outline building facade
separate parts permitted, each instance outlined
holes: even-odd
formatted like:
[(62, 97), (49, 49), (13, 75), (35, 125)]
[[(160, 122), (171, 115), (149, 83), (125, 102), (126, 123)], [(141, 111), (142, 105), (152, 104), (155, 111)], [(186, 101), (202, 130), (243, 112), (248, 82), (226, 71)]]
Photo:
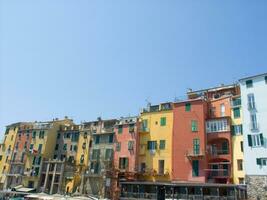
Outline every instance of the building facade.
[(174, 116), (173, 123), (173, 133), (172, 154), (176, 156), (172, 156), (173, 181), (181, 181), (202, 182), (206, 182), (206, 173), (205, 169), (207, 169), (206, 142), (205, 122), (207, 114), (207, 102), (200, 98), (196, 98), (198, 99), (193, 99), (174, 103), (174, 107), (173, 112)]
[(267, 199), (267, 125), (266, 121), (267, 117), (267, 73), (255, 76), (246, 78), (239, 80), (241, 91), (241, 97), (243, 116), (242, 125), (243, 123), (244, 147), (244, 164), (246, 177), (245, 179), (248, 189), (249, 198), (254, 199)]
[(238, 96), (233, 96), (231, 102), (231, 114), (232, 124), (231, 128), (232, 138), (233, 160), (233, 183), (238, 184), (245, 184), (244, 179), (245, 175), (244, 170), (244, 157), (243, 136), (242, 115), (241, 99), (240, 95), (236, 95)]
[(113, 193), (112, 199), (117, 199), (120, 193), (119, 182), (121, 180), (126, 180), (131, 181), (136, 180), (137, 171), (138, 165), (137, 159), (139, 143), (139, 122), (137, 117), (123, 117), (118, 120), (114, 128), (115, 135), (114, 136), (114, 170), (112, 173), (112, 195)]
[(164, 103), (157, 105), (148, 105), (147, 109), (143, 109), (140, 115), (141, 124), (139, 133), (140, 143), (139, 141), (138, 160), (138, 179), (148, 181), (171, 181), (172, 177), (172, 141), (173, 119), (173, 107), (172, 103)]

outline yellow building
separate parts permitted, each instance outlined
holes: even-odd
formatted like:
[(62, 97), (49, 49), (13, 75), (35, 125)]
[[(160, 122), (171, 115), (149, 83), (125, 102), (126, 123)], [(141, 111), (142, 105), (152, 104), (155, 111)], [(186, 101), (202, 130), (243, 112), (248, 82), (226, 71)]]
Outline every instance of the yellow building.
[(72, 120), (65, 118), (67, 119), (60, 120), (56, 119), (52, 121), (44, 122), (37, 122), (33, 123), (33, 127), (31, 131), (32, 134), (30, 146), (27, 156), (24, 172), (25, 177), (23, 179), (23, 186), (33, 188), (38, 188), (40, 179), (42, 162), (45, 160), (52, 159), (54, 155), (55, 145), (56, 145), (57, 133), (59, 129), (60, 125), (66, 125), (73, 124)]
[(244, 170), (243, 161), (244, 157), (243, 148), (243, 144), (242, 123), (242, 118), (241, 101), (240, 96), (239, 96), (232, 97), (231, 117), (232, 119), (232, 137), (233, 157), (233, 182), (236, 184), (243, 184), (245, 175)]
[(75, 161), (75, 170), (73, 174), (66, 183), (65, 186), (65, 191), (69, 193), (72, 193), (76, 191), (81, 192), (83, 184), (83, 177), (89, 165), (89, 160), (90, 142), (91, 138), (90, 134), (90, 130), (86, 129), (82, 124), (79, 129), (79, 137), (78, 141), (77, 150)]
[(0, 156), (0, 189), (6, 188), (7, 186), (5, 185), (6, 181), (6, 176), (9, 171), (10, 167), (10, 163), (14, 149), (17, 134), (20, 127), (21, 126), (28, 123), (20, 122), (22, 123), (16, 123), (9, 125), (6, 127), (6, 131), (4, 136), (4, 140), (2, 144), (1, 143)]
[(140, 118), (142, 124), (139, 133), (140, 140), (139, 147), (138, 163), (139, 169), (140, 174), (141, 174), (139, 178), (149, 181), (171, 181), (172, 163), (172, 140), (173, 120), (173, 116), (172, 103), (164, 103), (159, 105), (149, 105), (147, 109), (143, 109)]

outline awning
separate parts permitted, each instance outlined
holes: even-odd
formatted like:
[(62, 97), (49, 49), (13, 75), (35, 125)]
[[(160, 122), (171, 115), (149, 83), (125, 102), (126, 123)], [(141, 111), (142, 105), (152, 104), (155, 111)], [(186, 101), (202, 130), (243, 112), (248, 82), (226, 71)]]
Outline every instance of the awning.
[(35, 188), (29, 188), (21, 187), (15, 190), (18, 192), (30, 192), (35, 191)]

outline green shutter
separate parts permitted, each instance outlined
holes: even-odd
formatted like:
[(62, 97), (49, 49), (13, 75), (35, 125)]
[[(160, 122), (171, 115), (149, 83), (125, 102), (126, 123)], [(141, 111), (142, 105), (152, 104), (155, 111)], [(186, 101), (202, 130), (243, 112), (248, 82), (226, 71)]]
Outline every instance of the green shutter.
[(186, 103), (185, 106), (185, 111), (187, 112), (191, 111), (191, 103)]
[(162, 126), (165, 126), (166, 124), (166, 117), (161, 117), (160, 122), (161, 127)]
[(252, 139), (251, 135), (248, 135), (248, 146), (251, 146), (252, 148)]
[(261, 165), (262, 163), (261, 162), (261, 158), (256, 158), (256, 161), (257, 165)]
[(240, 108), (234, 108), (233, 110), (234, 114), (234, 118), (240, 118)]
[(262, 132), (260, 135), (261, 146), (264, 146), (264, 140)]

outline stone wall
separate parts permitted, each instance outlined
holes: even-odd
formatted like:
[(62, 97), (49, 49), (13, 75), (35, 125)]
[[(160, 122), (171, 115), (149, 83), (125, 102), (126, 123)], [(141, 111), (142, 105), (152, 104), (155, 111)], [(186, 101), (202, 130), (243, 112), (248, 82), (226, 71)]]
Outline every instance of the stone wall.
[(246, 178), (247, 189), (248, 199), (251, 200), (266, 200), (267, 198), (267, 174), (266, 176), (252, 175), (247, 175)]

